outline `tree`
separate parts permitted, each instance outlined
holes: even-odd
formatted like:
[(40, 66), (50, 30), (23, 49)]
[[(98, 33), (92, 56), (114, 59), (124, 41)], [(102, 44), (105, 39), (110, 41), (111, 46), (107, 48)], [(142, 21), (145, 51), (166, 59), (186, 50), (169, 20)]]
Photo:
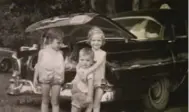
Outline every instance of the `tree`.
[(115, 14), (116, 14), (115, 0), (108, 0), (107, 5), (107, 12), (109, 16), (111, 16)]
[(140, 0), (133, 0), (132, 5), (132, 10), (135, 11), (139, 10), (140, 4)]
[(46, 18), (59, 15), (73, 13), (85, 12), (89, 12), (89, 6), (87, 0), (11, 0), (10, 1), (5, 3), (7, 4), (0, 4), (0, 30), (1, 28), (0, 37), (0, 41), (2, 38), (3, 45), (6, 47), (14, 48), (23, 45), (32, 45), (38, 39), (40, 35), (34, 36), (32, 36), (26, 35), (24, 31), (27, 26), (33, 23)]
[(90, 5), (92, 10), (98, 13), (105, 15), (110, 16), (116, 13), (115, 2), (115, 0), (90, 0)]

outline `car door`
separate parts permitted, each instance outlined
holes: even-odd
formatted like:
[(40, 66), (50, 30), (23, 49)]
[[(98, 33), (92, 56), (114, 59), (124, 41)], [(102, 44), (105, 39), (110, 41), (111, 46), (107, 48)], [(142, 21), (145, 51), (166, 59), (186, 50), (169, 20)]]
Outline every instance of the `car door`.
[(170, 44), (172, 44), (172, 51), (175, 57), (174, 60), (175, 63), (174, 74), (175, 77), (173, 78), (179, 79), (183, 77), (183, 75), (185, 75), (188, 69), (188, 35), (187, 37), (188, 31), (187, 20), (186, 20), (182, 18), (178, 18), (174, 20), (171, 25), (172, 27), (172, 34), (173, 36), (171, 41), (170, 39)]
[[(173, 67), (173, 62), (171, 56), (170, 50), (168, 46), (168, 40), (164, 40), (164, 27), (159, 23), (152, 18), (146, 17), (122, 17), (124, 18), (120, 18), (114, 19), (114, 20), (123, 26), (137, 37), (137, 39), (132, 39), (126, 43), (121, 47), (123, 48), (125, 53), (120, 56), (122, 57), (117, 57), (117, 59), (125, 59), (120, 62), (120, 63), (122, 67), (120, 68), (115, 68), (119, 71), (122, 71), (118, 74), (122, 74), (119, 77), (119, 82), (120, 86), (124, 86), (125, 90), (130, 90), (125, 92), (129, 96), (133, 96), (133, 97), (142, 95), (141, 94), (141, 93), (146, 92), (152, 82), (168, 75)], [(140, 30), (137, 32), (133, 30), (135, 30)]]

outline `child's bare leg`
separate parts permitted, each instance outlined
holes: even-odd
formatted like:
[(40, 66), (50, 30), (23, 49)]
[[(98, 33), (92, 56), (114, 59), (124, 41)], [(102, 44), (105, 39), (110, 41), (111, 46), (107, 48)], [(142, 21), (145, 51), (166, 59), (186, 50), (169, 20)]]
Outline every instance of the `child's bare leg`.
[(95, 95), (94, 99), (93, 112), (100, 112), (101, 100), (103, 93), (103, 89), (99, 87), (95, 89)]
[(48, 84), (43, 84), (41, 85), (42, 89), (42, 101), (41, 108), (41, 112), (48, 112), (49, 110), (49, 102), (50, 98), (49, 94), (50, 90), (50, 85)]
[(93, 106), (92, 102), (91, 104), (89, 104), (85, 111), (86, 112), (92, 112)]
[(81, 109), (76, 107), (77, 106), (73, 106), (72, 104), (71, 111), (72, 112), (81, 112)]
[(53, 112), (59, 112), (59, 99), (61, 86), (59, 85), (53, 85), (52, 88), (51, 94), (52, 92), (51, 97), (52, 111)]

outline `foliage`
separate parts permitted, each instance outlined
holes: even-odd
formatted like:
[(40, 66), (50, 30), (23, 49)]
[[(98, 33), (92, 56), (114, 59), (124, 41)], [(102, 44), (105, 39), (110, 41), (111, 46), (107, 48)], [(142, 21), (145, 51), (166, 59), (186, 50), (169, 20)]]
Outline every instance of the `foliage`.
[(12, 4), (7, 4), (1, 5), (0, 12), (0, 30), (1, 28), (0, 36), (0, 40), (2, 40), (5, 47), (9, 47), (15, 49), (16, 49), (22, 45), (30, 45), (33, 43), (39, 41), (37, 40), (39, 36), (32, 36), (34, 37), (29, 36), (24, 33), (25, 28), (32, 23), (40, 20), (46, 18), (59, 15), (72, 13), (87, 12), (89, 11), (88, 2), (87, 0), (16, 0), (11, 3)]

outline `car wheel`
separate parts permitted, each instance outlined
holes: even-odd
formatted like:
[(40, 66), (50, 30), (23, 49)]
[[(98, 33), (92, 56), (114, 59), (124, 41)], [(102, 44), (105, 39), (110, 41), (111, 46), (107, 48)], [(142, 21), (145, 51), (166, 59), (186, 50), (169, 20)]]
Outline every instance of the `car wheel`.
[(8, 70), (9, 70), (11, 66), (11, 62), (8, 60), (3, 60), (0, 64), (0, 71), (3, 72), (8, 72)]
[(145, 106), (152, 111), (153, 110), (164, 110), (166, 107), (168, 103), (169, 99), (169, 93), (170, 95), (169, 88), (169, 80), (164, 78), (164, 79), (159, 80), (154, 83), (153, 84), (148, 90), (148, 94), (145, 96), (144, 101)]

